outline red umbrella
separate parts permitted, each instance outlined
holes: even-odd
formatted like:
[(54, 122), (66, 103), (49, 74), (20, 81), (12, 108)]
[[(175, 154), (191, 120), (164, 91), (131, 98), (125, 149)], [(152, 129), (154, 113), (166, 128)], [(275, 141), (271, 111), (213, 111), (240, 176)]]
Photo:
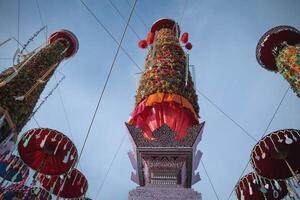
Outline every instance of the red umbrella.
[(288, 193), (287, 187), (283, 181), (278, 181), (266, 179), (259, 176), (253, 172), (251, 172), (239, 180), (238, 184), (237, 184), (235, 189), (238, 199), (243, 200), (277, 200), (284, 198)]
[(300, 32), (296, 29), (294, 27), (286, 26), (278, 26), (271, 29), (262, 36), (257, 46), (256, 51), (256, 56), (258, 61), (261, 66), (268, 70), (273, 71), (277, 71), (276, 60), (276, 56), (275, 58), (273, 50), (277, 47), (278, 47), (284, 42), (285, 42), (290, 45), (300, 44)]
[(297, 178), (296, 174), (300, 173), (300, 161), (299, 157), (300, 147), (300, 130), (290, 129), (285, 129), (273, 132), (261, 139), (254, 147), (251, 154), (251, 162), (254, 169), (259, 175), (271, 179), (286, 179), (290, 177), (294, 177)]
[(20, 156), (25, 163), (30, 167), (40, 173), (51, 175), (60, 175), (65, 173), (69, 171), (74, 165), (76, 161), (78, 156), (76, 148), (70, 139), (66, 136), (58, 131), (46, 128), (38, 128), (27, 131), (22, 137), (18, 145), (18, 149)]
[(74, 168), (71, 173), (65, 176), (52, 176), (42, 175), (42, 173), (39, 177), (41, 184), (45, 189), (51, 193), (52, 193), (57, 196), (65, 198), (78, 198), (83, 196), (86, 192), (88, 188), (88, 184), (87, 180), (83, 174), (81, 172)]

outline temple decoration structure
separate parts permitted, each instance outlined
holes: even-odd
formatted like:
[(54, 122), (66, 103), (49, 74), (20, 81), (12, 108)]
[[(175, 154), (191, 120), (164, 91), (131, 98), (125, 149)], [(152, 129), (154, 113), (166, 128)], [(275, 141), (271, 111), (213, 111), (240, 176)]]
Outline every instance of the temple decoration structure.
[(133, 150), (129, 152), (129, 157), (134, 170), (130, 178), (140, 186), (129, 192), (129, 200), (138, 200), (163, 199), (168, 200), (178, 199), (201, 200), (201, 194), (191, 189), (192, 185), (200, 181), (200, 174), (196, 172), (202, 155), (201, 151), (197, 150), (197, 146), (201, 138), (204, 126), (204, 122), (201, 123), (199, 117), (199, 107), (193, 81), (192, 80), (189, 69), (189, 52), (192, 48), (192, 44), (189, 42), (188, 33), (180, 34), (180, 27), (173, 19), (160, 19), (153, 24), (146, 40), (139, 41), (139, 46), (142, 48), (150, 47), (147, 55), (145, 67), (137, 90), (135, 108), (128, 122), (126, 125), (129, 131), (129, 136), (133, 146)]
[(19, 133), (31, 117), (39, 98), (47, 83), (60, 63), (64, 60), (74, 55), (78, 49), (78, 42), (76, 36), (68, 30), (61, 30), (53, 33), (50, 37), (47, 44), (26, 55), (24, 60), (15, 66), (11, 67), (0, 73), (0, 149), (0, 153), (3, 154), (10, 150), (12, 145), (16, 140)]
[(278, 26), (271, 29), (264, 34), (261, 38), (257, 46), (256, 52), (256, 56), (259, 63), (262, 67), (270, 71), (279, 72), (289, 83), (294, 92), (300, 97), (300, 32), (296, 28), (289, 26)]

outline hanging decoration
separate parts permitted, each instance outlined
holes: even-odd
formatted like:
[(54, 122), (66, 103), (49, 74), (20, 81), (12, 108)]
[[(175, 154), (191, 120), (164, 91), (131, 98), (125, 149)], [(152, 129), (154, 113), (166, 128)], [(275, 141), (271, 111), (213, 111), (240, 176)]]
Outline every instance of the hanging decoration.
[(32, 188), (27, 186), (19, 187), (13, 186), (15, 187), (10, 187), (3, 189), (5, 188), (0, 189), (0, 198), (6, 200), (47, 200), (51, 200), (52, 198), (50, 194), (45, 190), (39, 187), (34, 187)]
[[(174, 21), (170, 19), (161, 19), (153, 24), (147, 38), (147, 44), (151, 45), (146, 60), (145, 69), (141, 78), (137, 92), (136, 99), (135, 110), (132, 114), (129, 123), (142, 129), (146, 138), (153, 139), (151, 132), (158, 128), (163, 124), (167, 124), (171, 128), (177, 132), (177, 140), (182, 138), (187, 134), (187, 129), (200, 122), (198, 120), (199, 107), (197, 101), (197, 97), (189, 70), (188, 56), (183, 50), (179, 42), (180, 30), (178, 24)], [(180, 40), (188, 46), (188, 33), (184, 33)]]
[(187, 43), (189, 38), (188, 39), (189, 36), (187, 32), (186, 32), (182, 34), (181, 38), (181, 42), (185, 44)]
[(18, 184), (19, 186), (23, 186), (25, 183), (27, 179), (29, 174), (29, 170), (28, 168), (23, 162), (20, 158), (14, 155), (2, 155), (0, 159), (0, 187), (6, 187), (10, 186), (14, 184)]
[(70, 170), (75, 164), (78, 158), (77, 149), (69, 138), (63, 134), (55, 130), (47, 128), (38, 128), (27, 131), (22, 137), (18, 144), (18, 148), (19, 154), (22, 159), (26, 164), (37, 172), (49, 175), (59, 175), (64, 174)]
[(15, 136), (14, 132), (11, 134), (3, 140), (0, 144), (0, 155), (10, 155), (13, 151), (15, 147), (16, 139), (15, 141)]
[[(300, 171), (300, 159), (298, 159), (300, 150), (300, 130), (292, 129), (283, 129), (271, 133), (260, 140), (254, 147), (251, 154), (251, 163), (254, 169), (259, 176), (264, 177), (268, 179), (283, 180), (290, 179), (299, 189), (300, 183), (300, 179), (299, 175)], [(290, 188), (294, 188), (291, 184)]]
[(147, 48), (148, 45), (146, 40), (141, 40), (141, 42), (140, 40), (138, 44), (139, 46), (139, 47), (143, 49)]
[(147, 39), (147, 44), (150, 45), (153, 43), (155, 35), (155, 33), (151, 32), (149, 32)]
[[(61, 30), (52, 34), (49, 39), (49, 43), (45, 46), (36, 50), (33, 52), (29, 53), (25, 60), (14, 66), (0, 73), (0, 107), (8, 113), (12, 122), (15, 126), (15, 132), (18, 134), (25, 125), (31, 115), (33, 110), (36, 105), (38, 100), (48, 81), (51, 77), (61, 61), (66, 58), (69, 58), (77, 52), (78, 48), (78, 42), (74, 34), (66, 30)], [(4, 123), (0, 128), (0, 142), (1, 142), (11, 135), (13, 131), (9, 124), (10, 123)]]
[(293, 27), (287, 26), (279, 26), (271, 29), (262, 36), (257, 46), (256, 52), (256, 56), (258, 61), (261, 66), (268, 70), (275, 72), (279, 72), (289, 83), (294, 92), (300, 97), (300, 32)]
[(188, 43), (186, 43), (185, 47), (187, 50), (191, 50), (192, 49), (192, 45), (189, 41)]
[(284, 181), (279, 181), (266, 179), (260, 176), (253, 172), (251, 172), (240, 179), (238, 183), (235, 188), (236, 193), (239, 200), (280, 200), (287, 196), (288, 192), (287, 187)]
[(88, 184), (87, 180), (83, 174), (81, 172), (74, 168), (69, 174), (62, 176), (52, 176), (42, 175), (42, 173), (39, 177), (39, 180), (42, 186), (43, 187), (50, 193), (63, 198), (79, 198), (84, 197), (85, 194), (88, 188)]

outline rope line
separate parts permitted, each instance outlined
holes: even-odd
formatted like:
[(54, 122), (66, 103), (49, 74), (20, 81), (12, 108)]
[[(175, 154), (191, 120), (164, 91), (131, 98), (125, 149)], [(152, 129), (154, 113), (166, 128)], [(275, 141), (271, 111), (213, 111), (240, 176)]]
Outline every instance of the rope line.
[(35, 0), (37, 8), (38, 8), (38, 13), (40, 21), (42, 26), (46, 26), (45, 25), (41, 12), (40, 6), (38, 0)]
[[(134, 13), (138, 18), (140, 21), (148, 31), (150, 28), (140, 15), (139, 15), (137, 11), (134, 11)], [(130, 8), (131, 8), (132, 5), (130, 4), (129, 0), (126, 0), (127, 3)]]
[(41, 127), (39, 123), (35, 117), (36, 116), (32, 116), (32, 118), (35, 122), (39, 129)]
[(210, 177), (204, 164), (201, 158), (201, 164), (204, 169), (205, 173), (208, 178), (210, 184), (213, 190), (217, 200), (219, 200), (219, 197), (214, 186)]
[(47, 41), (47, 26), (45, 25), (43, 17), (41, 11), (40, 7), (39, 0), (35, 0), (38, 11), (40, 21), (42, 26), (46, 26), (45, 30), (44, 31), (45, 37)]
[[(20, 0), (18, 0), (18, 9), (17, 24), (17, 39), (19, 42), (20, 36)], [(17, 48), (19, 48), (19, 44), (18, 42)]]
[[(287, 94), (290, 88), (289, 86), (285, 91), (283, 96), (280, 101), (280, 102), (277, 107), (268, 124), (261, 138), (264, 137), (273, 121), (279, 109), (282, 104), (282, 103), (286, 97)], [(249, 159), (245, 167), (242, 171), (241, 175), (239, 176), (238, 180), (240, 180), (245, 172), (250, 162), (250, 159)], [(229, 200), (231, 197), (235, 189), (235, 186), (234, 186), (227, 200)]]
[[(109, 2), (112, 6), (117, 12), (119, 16), (123, 19), (124, 22), (128, 21), (127, 20), (115, 4), (110, 0), (108, 0)], [(132, 27), (129, 23), (129, 28), (140, 41), (141, 38), (138, 34)]]
[(182, 14), (180, 19), (179, 20), (179, 24), (181, 24), (184, 17), (185, 12), (188, 2), (188, 0), (185, 0), (185, 1)]
[(217, 105), (208, 97), (200, 91), (201, 90), (196, 89), (199, 94), (203, 97), (212, 105), (225, 116), (237, 126), (250, 138), (254, 141), (257, 142), (257, 139), (253, 136), (251, 134), (232, 118), (227, 114)]
[[(73, 137), (73, 133), (70, 122), (66, 109), (63, 99), (62, 93), (59, 86), (57, 87), (59, 99), (62, 106), (63, 111), (65, 120), (67, 125), (68, 131), (70, 134), (71, 139), (73, 142), (74, 135)], [(85, 172), (84, 171), (80, 164), (79, 159), (78, 161), (78, 165), (81, 172)], [(58, 73), (56, 73), (55, 72), (54, 77), (57, 82), (57, 78), (56, 74)], [(67, 64), (66, 62), (65, 65)]]
[(121, 142), (120, 142), (114, 155), (113, 158), (110, 163), (108, 169), (105, 174), (103, 179), (98, 189), (97, 188), (97, 192), (96, 195), (95, 200), (97, 199), (102, 189), (107, 178), (110, 171), (117, 156), (121, 148), (123, 143), (124, 143), (126, 136), (126, 134), (124, 134), (121, 140)]
[(143, 71), (130, 55), (121, 45), (118, 41), (113, 35), (107, 28), (100, 20), (95, 14), (87, 5), (83, 0), (80, 0), (81, 3), (94, 18), (96, 21), (105, 31), (112, 39), (119, 47), (120, 45), (120, 48), (130, 60), (140, 71)]
[[(93, 124), (97, 113), (104, 94), (106, 88), (111, 75), (117, 58), (120, 50), (121, 49), (121, 45), (124, 39), (129, 23), (132, 16), (132, 14), (137, 2), (137, 0), (135, 0), (134, 6), (133, 6), (127, 22), (121, 38), (120, 42), (118, 42), (118, 47), (113, 59), (112, 63), (110, 67), (109, 72), (106, 79), (99, 98), (90, 124), (82, 147), (79, 155), (78, 160), (80, 160), (88, 138), (90, 134), (91, 130)], [(81, 3), (89, 10), (90, 10), (88, 6), (85, 4), (83, 0), (80, 0)]]

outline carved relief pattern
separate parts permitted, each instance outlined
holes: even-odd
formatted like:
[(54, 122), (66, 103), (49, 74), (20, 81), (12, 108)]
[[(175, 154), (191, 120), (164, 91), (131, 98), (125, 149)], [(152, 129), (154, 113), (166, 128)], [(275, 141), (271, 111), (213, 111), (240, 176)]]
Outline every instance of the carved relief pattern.
[(143, 157), (143, 158), (145, 161), (150, 170), (154, 170), (161, 169), (159, 170), (176, 169), (181, 169), (186, 159), (184, 157), (172, 156), (149, 156), (147, 157)]
[(129, 200), (180, 200), (201, 200), (201, 194), (197, 192), (196, 193), (193, 189), (187, 188), (171, 188), (151, 187), (139, 187), (129, 192)]
[(194, 144), (204, 125), (204, 123), (199, 124), (192, 127), (187, 130), (188, 133), (186, 137), (181, 140), (175, 140), (176, 132), (171, 129), (166, 125), (165, 124), (160, 127), (153, 132), (154, 140), (149, 140), (145, 138), (144, 139), (143, 133), (141, 129), (134, 126), (126, 123), (126, 125), (132, 138), (135, 143), (137, 147), (192, 147)]

